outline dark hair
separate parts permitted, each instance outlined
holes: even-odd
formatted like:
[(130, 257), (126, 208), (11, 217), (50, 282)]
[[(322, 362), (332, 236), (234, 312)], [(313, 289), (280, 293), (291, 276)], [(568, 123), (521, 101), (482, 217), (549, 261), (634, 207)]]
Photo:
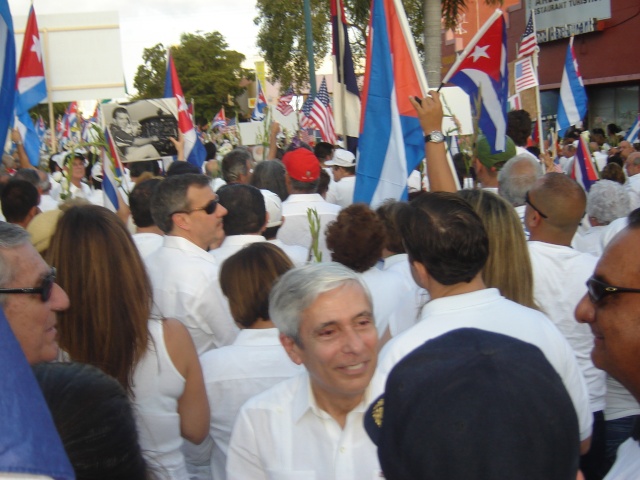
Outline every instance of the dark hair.
[(607, 160), (607, 165), (610, 164), (616, 164), (622, 168), (624, 166), (624, 162), (622, 158), (619, 153), (618, 153), (611, 155)]
[(123, 113), (127, 115), (129, 115), (129, 114), (126, 108), (122, 107), (118, 107), (114, 109), (112, 113), (112, 118), (115, 119), (117, 114), (119, 113)]
[(77, 480), (105, 480), (118, 479), (141, 480), (147, 479), (147, 467), (138, 442), (138, 435), (132, 407), (125, 391), (116, 380), (94, 367), (79, 363), (42, 363), (32, 368), (45, 398), (68, 457), (74, 469)]
[(206, 142), (204, 146), (206, 153), (206, 158), (207, 160), (216, 159), (217, 152), (217, 148), (216, 144), (211, 142)]
[(32, 208), (38, 206), (40, 198), (36, 187), (26, 180), (12, 179), (7, 184), (2, 191), (0, 197), (2, 212), (7, 222), (14, 223), (19, 223), (25, 220)]
[(327, 156), (331, 156), (334, 150), (334, 146), (327, 142), (318, 142), (313, 149), (315, 156), (321, 161), (325, 160)]
[(210, 179), (206, 176), (202, 174), (185, 174), (168, 177), (157, 186), (151, 200), (151, 211), (152, 217), (155, 223), (165, 234), (169, 234), (173, 229), (172, 213), (181, 210), (188, 210), (190, 207), (187, 195), (188, 189), (193, 186), (201, 188), (210, 187)]
[(464, 179), (467, 175), (470, 169), (470, 158), (466, 153), (460, 152), (453, 155), (452, 159), (459, 182), (462, 187), (464, 184)]
[(159, 178), (150, 178), (139, 183), (134, 187), (129, 196), (129, 204), (132, 218), (135, 225), (140, 228), (149, 227), (155, 225), (151, 213), (151, 199), (155, 190), (162, 180)]
[(625, 184), (626, 180), (624, 172), (621, 166), (617, 162), (613, 162), (609, 161), (603, 169), (601, 173), (601, 179), (611, 180), (619, 183), (623, 185)]
[(32, 169), (28, 168), (21, 168), (14, 174), (13, 179), (18, 180), (23, 180), (29, 182), (37, 188), (41, 185), (41, 180), (37, 170)]
[(223, 221), (225, 235), (256, 234), (264, 227), (266, 219), (266, 210), (264, 197), (259, 189), (250, 185), (238, 184), (229, 184), (218, 189), (219, 203), (229, 211)]
[(507, 129), (506, 133), (513, 141), (518, 146), (525, 146), (532, 131), (532, 124), (530, 114), (525, 110), (514, 110), (507, 113)]
[(220, 270), (220, 284), (222, 291), (229, 301), (230, 310), (235, 321), (243, 327), (248, 328), (255, 324), (258, 319), (269, 320), (269, 295), (274, 284), (278, 278), (293, 267), (291, 260), (280, 248), (267, 242), (257, 242), (246, 246), (224, 261)]
[(286, 170), (283, 163), (278, 160), (269, 160), (260, 162), (256, 165), (250, 184), (260, 189), (266, 189), (278, 195), (281, 201), (285, 201), (289, 195), (286, 183)]
[(445, 192), (426, 192), (408, 204), (404, 204), (398, 215), (400, 229), (410, 260), (420, 262), (435, 280), (443, 285), (452, 285), (464, 282), (469, 282), (483, 269), (488, 257), (488, 238), (481, 219), (473, 210), (470, 205), (456, 194)]
[[(300, 181), (292, 178), (290, 178), (291, 189), (297, 192), (308, 194), (311, 193), (317, 193), (320, 184), (320, 180), (321, 176), (319, 178), (313, 181), (307, 182)], [(322, 168), (320, 174), (322, 176)]]
[(251, 154), (246, 148), (239, 147), (226, 154), (223, 158), (221, 166), (223, 179), (230, 184), (238, 181), (240, 175), (247, 175), (248, 173), (247, 162), (254, 160)]
[(401, 203), (390, 198), (381, 204), (376, 211), (376, 213), (381, 220), (385, 228), (386, 236), (386, 249), (395, 254), (406, 252), (404, 246), (398, 223), (398, 213), (401, 208)]
[(356, 203), (345, 208), (340, 211), (336, 220), (328, 224), (326, 232), (326, 245), (332, 252), (332, 260), (340, 263), (357, 272), (363, 272), (373, 267), (380, 258), (386, 240), (385, 227), (374, 211), (370, 209), (368, 205), (361, 203)]
[(317, 191), (318, 194), (323, 195), (327, 193), (331, 180), (329, 173), (323, 168), (320, 171), (318, 182)]
[(202, 170), (193, 164), (185, 161), (174, 161), (167, 170), (166, 175), (167, 177), (179, 175), (190, 174), (203, 174)]

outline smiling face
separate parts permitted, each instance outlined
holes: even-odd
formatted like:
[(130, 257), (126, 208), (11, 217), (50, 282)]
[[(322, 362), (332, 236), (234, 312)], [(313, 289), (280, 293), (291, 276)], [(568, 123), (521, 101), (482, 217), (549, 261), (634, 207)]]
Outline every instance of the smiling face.
[(327, 410), (326, 406), (340, 402), (352, 402), (354, 406), (360, 402), (376, 368), (378, 337), (373, 317), (372, 306), (362, 286), (354, 281), (350, 281), (339, 287), (319, 295), (315, 301), (303, 312), (299, 330), (299, 344), (288, 337), (280, 337), (290, 357), (297, 364), (304, 364), (309, 374), (312, 388), (316, 401), (321, 408)]
[[(37, 363), (54, 360), (57, 356), (58, 350), (55, 312), (66, 310), (69, 305), (69, 297), (59, 285), (54, 284), (50, 299), (44, 303), (41, 299), (40, 294), (6, 294), (6, 300), (3, 306), (6, 317), (29, 363), (33, 365)], [(50, 268), (30, 244), (14, 248), (7, 249), (2, 252), (5, 259), (15, 273), (14, 278), (2, 288), (20, 288), (39, 287), (44, 277), (50, 272)]]
[[(595, 337), (593, 350), (591, 355), (595, 366), (609, 373), (638, 397), (640, 393), (640, 310), (640, 293), (619, 293), (607, 295), (595, 304), (585, 295), (576, 308), (575, 315), (579, 322), (589, 324)], [(605, 251), (596, 267), (594, 277), (613, 286), (640, 289), (640, 257), (637, 253), (637, 246), (640, 241), (640, 229), (622, 231)]]

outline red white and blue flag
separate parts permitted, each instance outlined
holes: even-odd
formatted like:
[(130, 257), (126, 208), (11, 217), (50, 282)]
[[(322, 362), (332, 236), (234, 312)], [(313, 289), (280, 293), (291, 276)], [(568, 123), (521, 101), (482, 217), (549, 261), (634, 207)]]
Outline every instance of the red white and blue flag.
[(24, 148), (31, 164), (35, 166), (39, 166), (39, 161), (41, 141), (35, 130), (33, 121), (29, 114), (29, 110), (45, 99), (47, 95), (42, 50), (34, 7), (31, 5), (24, 36), (20, 61), (16, 78), (15, 93), (15, 125), (21, 135)]
[(594, 183), (599, 180), (587, 143), (580, 137), (578, 141), (578, 146), (574, 158), (573, 167), (571, 173), (571, 178), (581, 185), (586, 192), (588, 192)]
[(578, 67), (577, 59), (573, 47), (573, 35), (570, 39), (565, 60), (561, 85), (560, 90), (560, 97), (558, 105), (557, 122), (556, 128), (558, 133), (558, 137), (562, 138), (566, 130), (571, 126), (576, 124), (582, 120), (586, 114), (587, 110), (587, 100), (586, 91)]
[(45, 136), (46, 132), (46, 126), (42, 116), (40, 115), (35, 123), (35, 130), (40, 140), (40, 142), (42, 142)]
[(528, 56), (514, 62), (514, 81), (516, 94), (524, 90), (534, 87), (538, 85), (537, 77), (533, 66), (532, 57)]
[(300, 127), (304, 129), (315, 129), (317, 128), (314, 122), (310, 116), (314, 101), (314, 97), (311, 95), (309, 95), (306, 100), (303, 104), (301, 111), (302, 115), (300, 119)]
[(323, 80), (315, 98), (311, 110), (310, 117), (313, 121), (320, 132), (322, 140), (329, 143), (334, 144), (336, 143), (336, 138), (333, 114), (325, 78)]
[(178, 127), (184, 140), (184, 152), (185, 160), (201, 168), (206, 158), (206, 151), (202, 143), (196, 133), (182, 89), (179, 80), (172, 56), (169, 50), (168, 54), (164, 93), (164, 98), (175, 98), (177, 102), (178, 112)]
[(505, 21), (501, 10), (497, 9), (473, 38), (451, 68), (443, 80), (443, 84), (450, 82), (460, 87), (471, 97), (473, 110), (478, 118), (479, 127), (489, 142), (492, 153), (506, 151), (506, 110), (508, 95), (508, 89)]
[(334, 70), (334, 80), (333, 97), (335, 128), (336, 133), (341, 134), (346, 137), (345, 147), (356, 155), (358, 142), (361, 108), (360, 95), (355, 74), (352, 54), (348, 36), (348, 25), (345, 17), (343, 0), (331, 0), (332, 34), (333, 43), (332, 50)]
[(407, 178), (424, 156), (424, 135), (415, 110), (409, 100), (410, 95), (424, 97), (427, 91), (427, 83), (400, 0), (373, 0), (367, 47), (367, 56), (364, 87), (362, 93), (362, 113), (358, 146), (356, 179), (354, 202), (363, 202), (375, 207), (388, 198), (407, 199)]
[(291, 104), (294, 96), (294, 92), (292, 87), (289, 87), (285, 93), (279, 98), (278, 103), (276, 109), (285, 116), (287, 116), (294, 112), (294, 110)]
[(212, 124), (212, 129), (213, 129), (217, 128), (222, 129), (227, 126), (227, 121), (225, 115), (224, 107), (222, 107), (220, 111), (214, 116)]
[(625, 137), (625, 140), (633, 144), (634, 143), (638, 142), (639, 135), (640, 129), (640, 115), (638, 115), (634, 123), (629, 129)]
[(13, 23), (9, 5), (7, 0), (0, 0), (0, 32), (4, 32), (0, 37), (0, 130), (3, 140), (6, 139), (6, 135), (10, 126), (13, 122), (15, 117), (16, 87), (16, 50)]
[(103, 133), (109, 150), (103, 148), (102, 155), (102, 162), (103, 174), (102, 187), (105, 207), (115, 212), (120, 208), (117, 190), (122, 180), (124, 170), (117, 154), (115, 146), (107, 127)]
[(261, 121), (264, 119), (265, 115), (264, 111), (267, 105), (267, 103), (261, 83), (259, 79), (257, 79), (257, 92), (255, 106), (251, 116), (251, 119), (255, 121)]
[(530, 56), (534, 54), (538, 48), (535, 27), (534, 11), (532, 9), (530, 12), (528, 21), (521, 39), (520, 45), (518, 51), (518, 59), (526, 56)]

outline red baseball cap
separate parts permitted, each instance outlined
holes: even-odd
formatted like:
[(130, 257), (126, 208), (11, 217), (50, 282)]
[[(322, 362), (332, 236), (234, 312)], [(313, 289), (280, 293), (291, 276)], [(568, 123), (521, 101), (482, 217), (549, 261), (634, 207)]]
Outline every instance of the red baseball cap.
[(296, 150), (286, 153), (282, 160), (283, 163), (289, 176), (294, 179), (303, 182), (312, 182), (318, 179), (320, 175), (320, 164), (314, 153), (304, 148), (298, 148)]

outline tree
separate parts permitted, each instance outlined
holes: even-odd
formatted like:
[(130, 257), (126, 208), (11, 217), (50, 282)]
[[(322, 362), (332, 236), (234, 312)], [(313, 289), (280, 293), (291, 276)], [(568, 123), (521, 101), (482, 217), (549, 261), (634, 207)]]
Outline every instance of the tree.
[[(245, 58), (243, 54), (229, 49), (224, 37), (218, 32), (204, 33), (199, 32), (194, 34), (189, 33), (183, 34), (179, 45), (171, 48), (172, 55), (184, 94), (187, 101), (193, 98), (196, 106), (196, 122), (201, 125), (207, 123), (220, 109), (224, 105), (228, 116), (233, 116), (234, 108), (227, 105), (228, 94), (235, 98), (245, 90), (240, 85), (241, 79), (251, 77), (251, 72), (241, 66)], [(144, 64), (139, 66), (133, 84), (138, 91), (137, 99), (161, 98), (163, 96), (166, 70), (166, 49), (161, 43), (144, 50), (143, 55)]]

